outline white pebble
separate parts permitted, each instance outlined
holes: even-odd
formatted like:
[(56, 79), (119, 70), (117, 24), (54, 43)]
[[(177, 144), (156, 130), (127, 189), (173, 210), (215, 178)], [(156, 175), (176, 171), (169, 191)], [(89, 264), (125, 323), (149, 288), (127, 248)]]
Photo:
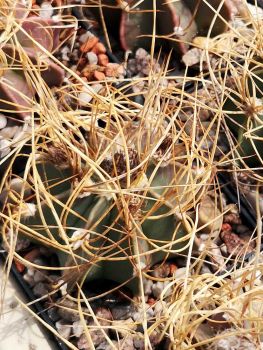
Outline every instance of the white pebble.
[(25, 218), (34, 217), (36, 213), (37, 209), (36, 205), (33, 203), (25, 203), (23, 209), (22, 213), (21, 214), (22, 217)]
[(23, 275), (23, 278), (31, 287), (35, 285), (35, 283), (34, 278), (26, 273), (26, 274)]
[(7, 118), (2, 114), (0, 114), (0, 129), (2, 129), (6, 127), (7, 123)]
[(63, 297), (65, 295), (67, 294), (67, 282), (66, 284), (63, 280), (59, 280), (58, 283), (59, 284), (61, 284), (60, 288), (59, 288)]
[(67, 324), (62, 323), (62, 321), (57, 321), (55, 325), (59, 334), (64, 338), (67, 339), (69, 339), (71, 331), (71, 326), (69, 325), (65, 325)]
[(93, 52), (89, 52), (86, 54), (86, 58), (88, 59), (89, 64), (94, 64), (95, 66), (98, 62), (98, 58), (97, 55)]
[(91, 93), (83, 91), (84, 92), (80, 92), (78, 97), (78, 101), (80, 104), (80, 105), (84, 106), (89, 103), (90, 103), (93, 97)]
[(90, 38), (95, 36), (89, 31), (85, 32), (87, 33), (82, 34), (79, 38), (79, 42), (82, 43), (86, 42), (86, 41)]
[(88, 89), (84, 87), (83, 88), (81, 92), (79, 93), (78, 100), (80, 104), (80, 105), (84, 106), (89, 103), (90, 103), (93, 98), (93, 96), (92, 89), (97, 94), (102, 87), (102, 85), (101, 84), (96, 84), (94, 85)]
[(0, 131), (0, 137), (2, 137), (4, 139), (12, 139), (13, 137), (16, 133), (19, 128), (19, 126), (9, 126), (11, 127), (6, 127), (1, 130)]
[(57, 23), (61, 22), (62, 18), (61, 15), (57, 14), (57, 15), (52, 16), (53, 21)]
[(143, 284), (144, 284), (144, 294), (146, 295), (150, 295), (152, 291), (153, 281), (149, 279), (145, 280)]
[(75, 321), (75, 323), (74, 321), (72, 326), (73, 332), (73, 334), (74, 336), (79, 338), (83, 333), (84, 331), (83, 322), (79, 321)]
[(26, 127), (22, 126), (24, 127), (19, 127), (19, 129), (18, 129), (13, 137), (13, 142), (18, 142), (22, 140), (23, 140), (23, 138), (27, 136), (29, 132), (29, 127)]
[(0, 141), (0, 158), (2, 158), (9, 154), (11, 150), (10, 146), (11, 144), (11, 142), (5, 139), (1, 140)]
[(48, 2), (43, 2), (41, 5), (41, 7), (39, 11), (39, 16), (44, 19), (48, 19), (52, 17), (53, 13), (53, 9), (52, 5)]
[(152, 292), (155, 298), (158, 298), (161, 294), (164, 288), (164, 286), (163, 282), (158, 282), (155, 284), (153, 284), (152, 288)]
[(33, 277), (35, 273), (35, 269), (34, 269), (30, 267), (28, 267), (27, 272), (28, 276), (29, 276)]
[(68, 56), (69, 52), (70, 52), (70, 48), (67, 46), (65, 46), (61, 49), (60, 54), (61, 52), (61, 57), (63, 61), (68, 61), (70, 60)]

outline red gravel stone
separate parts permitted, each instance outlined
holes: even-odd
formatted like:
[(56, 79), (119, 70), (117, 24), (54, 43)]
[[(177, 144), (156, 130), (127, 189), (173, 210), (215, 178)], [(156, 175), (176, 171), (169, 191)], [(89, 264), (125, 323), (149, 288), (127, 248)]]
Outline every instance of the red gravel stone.
[(104, 45), (100, 42), (99, 42), (93, 47), (92, 52), (94, 52), (96, 54), (104, 54), (106, 53), (106, 49)]
[(94, 73), (94, 77), (96, 81), (97, 80), (100, 81), (105, 79), (106, 77), (104, 73), (102, 72), (100, 72), (96, 70)]
[(109, 61), (109, 59), (107, 55), (105, 54), (99, 54), (98, 57), (98, 61), (99, 65), (107, 67), (106, 66), (108, 65)]
[(90, 37), (86, 42), (81, 45), (80, 50), (83, 53), (87, 53), (87, 52), (92, 50), (93, 47), (97, 44), (99, 40), (98, 38), (94, 36), (95, 37)]

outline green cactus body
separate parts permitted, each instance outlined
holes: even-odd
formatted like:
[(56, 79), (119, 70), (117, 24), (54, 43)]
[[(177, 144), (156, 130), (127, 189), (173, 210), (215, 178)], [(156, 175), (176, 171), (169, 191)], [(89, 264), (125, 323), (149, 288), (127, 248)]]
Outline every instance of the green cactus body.
[(237, 149), (240, 155), (249, 167), (256, 167), (262, 165), (263, 159), (263, 100), (262, 98), (263, 84), (262, 80), (263, 76), (261, 67), (254, 66), (256, 67), (251, 67), (251, 75), (245, 78), (242, 85), (246, 87), (244, 97), (241, 98), (237, 93), (233, 93), (225, 100), (224, 109), (227, 116), (226, 122), (231, 131), (237, 139), (239, 145)]
[[(147, 198), (141, 208), (142, 215), (135, 220), (135, 224), (125, 224), (125, 209), (116, 205), (111, 197), (97, 194), (91, 194), (82, 198), (70, 199), (72, 194), (71, 185), (68, 179), (71, 175), (69, 170), (60, 170), (50, 163), (44, 163), (38, 166), (38, 173), (52, 202), (50, 204), (43, 199), (41, 203), (41, 211), (37, 209), (35, 216), (23, 222), (29, 228), (35, 230), (43, 236), (48, 237), (57, 243), (57, 252), (61, 266), (73, 266), (77, 264), (81, 265), (86, 263), (87, 267), (85, 271), (87, 282), (97, 279), (108, 279), (130, 288), (136, 295), (139, 291), (139, 278), (140, 270), (147, 273), (155, 263), (160, 262), (179, 251), (183, 251), (189, 240), (185, 238), (186, 232), (182, 224), (171, 211), (171, 203), (176, 203), (173, 199), (169, 205), (164, 198), (163, 203), (156, 199), (164, 193), (165, 188), (146, 193)], [(155, 174), (151, 187), (163, 187), (168, 185), (171, 180), (172, 173), (165, 177), (165, 167)], [(75, 249), (72, 239), (74, 231), (82, 233), (82, 244)], [(149, 176), (153, 170), (154, 166), (149, 168)], [(155, 208), (157, 202), (160, 204)], [(180, 242), (176, 241), (181, 238)]]

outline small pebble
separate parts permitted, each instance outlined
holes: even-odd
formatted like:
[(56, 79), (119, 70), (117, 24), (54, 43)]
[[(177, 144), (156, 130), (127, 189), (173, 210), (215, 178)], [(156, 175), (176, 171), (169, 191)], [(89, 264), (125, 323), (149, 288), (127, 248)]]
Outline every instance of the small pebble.
[(161, 294), (164, 288), (164, 283), (159, 281), (159, 283), (158, 281), (155, 285), (154, 283), (152, 287), (152, 292), (155, 298), (159, 298), (159, 297)]
[(93, 97), (91, 93), (87, 91), (86, 92), (83, 88), (83, 91), (79, 93), (78, 97), (78, 101), (81, 106), (84, 106), (90, 103)]
[(61, 302), (58, 307), (58, 313), (62, 319), (68, 322), (74, 322), (79, 320), (77, 304), (72, 301), (66, 299)]
[(33, 277), (36, 284), (37, 283), (42, 282), (46, 280), (46, 277), (44, 272), (36, 270)]
[(143, 336), (142, 334), (142, 338), (135, 338), (133, 341), (134, 346), (136, 350), (144, 350), (144, 344), (145, 346)]
[(112, 347), (112, 345), (106, 342), (101, 343), (96, 349), (97, 350), (109, 350), (118, 349), (119, 347), (119, 342), (114, 340), (112, 340), (112, 343), (114, 347)]
[(15, 134), (20, 127), (18, 126), (8, 126), (10, 127), (6, 127), (1, 130), (0, 131), (0, 137), (2, 137), (4, 139), (12, 139)]
[(165, 305), (166, 307), (166, 303), (165, 301), (161, 301), (159, 300), (154, 306), (155, 317), (157, 317), (157, 318), (161, 316), (163, 313)]
[(0, 129), (1, 129), (5, 128), (7, 124), (7, 120), (6, 116), (0, 113)]
[(106, 66), (108, 65), (109, 61), (109, 59), (107, 55), (105, 54), (99, 54), (98, 57), (98, 61), (99, 65), (107, 67)]
[(59, 316), (56, 308), (54, 307), (50, 308), (49, 307), (47, 311), (48, 315), (52, 321), (57, 322), (60, 318), (60, 316)]
[(132, 315), (134, 311), (134, 307), (131, 305), (120, 305), (122, 306), (116, 305), (111, 310), (112, 316), (114, 320), (122, 320), (127, 319), (132, 316)]
[(152, 292), (153, 281), (149, 279), (145, 279), (147, 280), (144, 280), (144, 294), (146, 295), (150, 295)]
[(131, 337), (126, 337), (120, 341), (120, 349), (130, 350), (134, 350), (133, 339), (133, 337), (129, 336)]
[(101, 307), (97, 309), (95, 314), (96, 314), (97, 319), (100, 324), (104, 326), (109, 325), (109, 321), (111, 321), (113, 317), (112, 318), (112, 314), (110, 310), (106, 308), (102, 307)]
[(31, 276), (26, 273), (26, 274), (23, 275), (23, 279), (27, 282), (30, 287), (33, 287), (35, 284), (35, 280), (34, 282), (33, 276)]
[(28, 276), (34, 277), (35, 271), (35, 269), (30, 267), (29, 268), (28, 266), (27, 271)]
[(11, 143), (11, 142), (5, 139), (1, 139), (3, 140), (0, 140), (0, 158), (2, 158), (9, 154), (11, 151), (11, 147), (10, 149)]
[(69, 61), (70, 59), (68, 56), (70, 52), (70, 48), (68, 46), (64, 46), (60, 51), (61, 57), (63, 61)]
[(130, 318), (126, 320), (114, 320), (112, 323), (113, 330), (116, 331), (121, 338), (125, 337), (130, 334), (131, 334), (131, 332), (135, 330), (137, 326), (136, 325), (132, 318)]
[[(105, 327), (104, 329), (104, 333), (101, 330), (95, 328), (98, 327), (93, 323), (90, 325), (94, 328), (90, 328), (90, 335), (93, 343), (95, 347), (102, 343), (105, 339), (105, 335), (104, 334), (105, 333), (108, 334), (109, 332)], [(86, 339), (86, 337), (84, 333), (81, 337), (85, 336)]]
[(94, 75), (95, 80), (100, 81), (105, 80), (106, 77), (104, 73), (102, 72), (96, 71), (95, 70)]
[(52, 3), (47, 2), (43, 2), (40, 7), (39, 13), (38, 11), (40, 17), (44, 19), (50, 19), (52, 17), (53, 13), (53, 8), (51, 4)]
[(89, 37), (87, 41), (83, 43), (80, 47), (80, 51), (83, 53), (87, 53), (89, 51), (98, 43), (99, 39), (97, 37), (93, 36), (94, 37)]
[(75, 321), (74, 323), (73, 321), (72, 328), (72, 332), (74, 336), (79, 338), (83, 333), (84, 331), (83, 322), (81, 321)]
[(89, 64), (96, 65), (97, 65), (98, 61), (98, 56), (93, 52), (88, 52), (86, 55), (87, 61), (88, 59)]
[(106, 53), (106, 49), (104, 45), (100, 42), (99, 42), (93, 47), (92, 52), (94, 52), (96, 54)]
[(61, 321), (57, 321), (55, 324), (57, 330), (62, 337), (66, 339), (69, 339), (71, 332), (71, 326), (66, 324), (63, 321), (59, 320)]
[(90, 31), (88, 31), (83, 34), (79, 36), (79, 42), (82, 44), (86, 42), (87, 42), (87, 40), (93, 37), (94, 37), (94, 33), (93, 35)]
[(48, 288), (47, 284), (41, 282), (37, 284), (36, 284), (34, 288), (33, 287), (33, 292), (35, 296), (40, 297), (41, 297), (48, 294), (49, 291)]
[(79, 94), (79, 98), (78, 100), (81, 105), (84, 105), (89, 104), (93, 97), (92, 92), (93, 89), (94, 93), (99, 93), (99, 92), (103, 87), (103, 85), (98, 83), (99, 84), (95, 84), (91, 86), (89, 91), (85, 86), (84, 86), (82, 90)]

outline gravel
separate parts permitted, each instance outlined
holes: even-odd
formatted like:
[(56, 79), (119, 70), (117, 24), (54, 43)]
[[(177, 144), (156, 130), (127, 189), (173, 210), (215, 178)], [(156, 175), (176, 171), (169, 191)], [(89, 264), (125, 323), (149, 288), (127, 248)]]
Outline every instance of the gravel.
[(55, 324), (57, 330), (61, 336), (68, 340), (70, 336), (71, 332), (71, 325), (66, 324), (65, 322), (60, 320), (61, 321), (57, 321)]

